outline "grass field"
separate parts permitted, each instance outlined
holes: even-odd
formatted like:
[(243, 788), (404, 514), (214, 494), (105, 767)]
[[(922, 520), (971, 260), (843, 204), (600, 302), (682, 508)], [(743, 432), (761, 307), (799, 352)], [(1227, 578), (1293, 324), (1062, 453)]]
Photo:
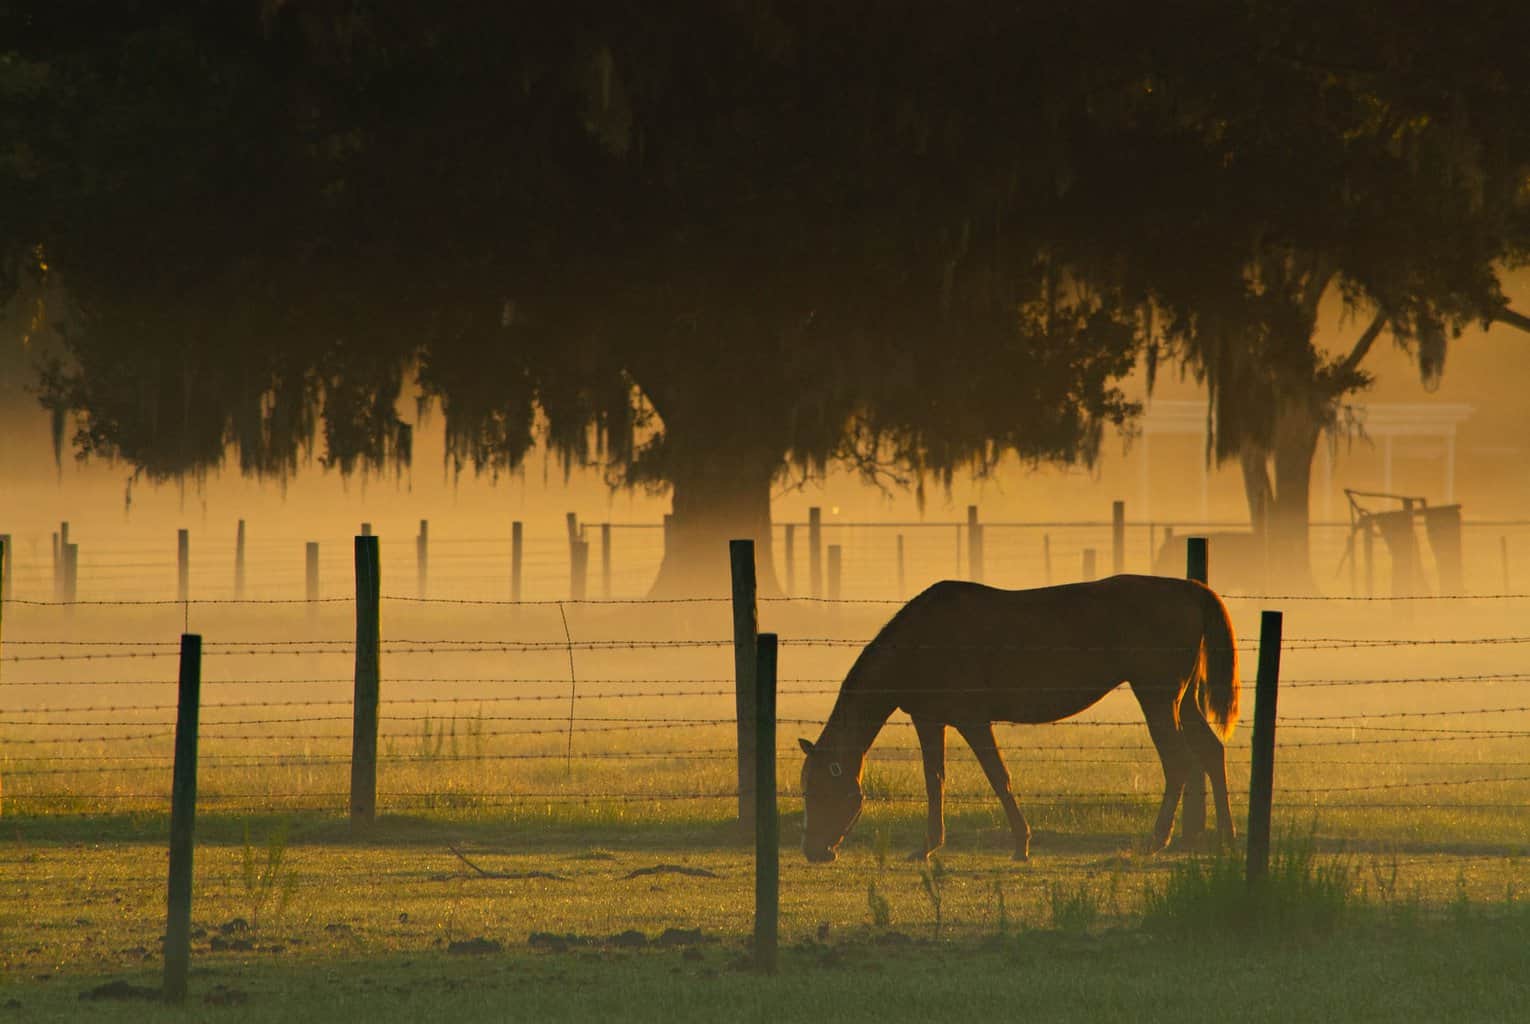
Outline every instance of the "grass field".
[[(953, 739), (947, 842), (934, 892), (905, 854), (920, 841), (923, 789), (912, 733), (898, 715), (874, 747), (866, 778), (868, 809), (836, 865), (810, 866), (798, 854), (795, 735), (815, 736), (855, 647), (782, 647), (782, 974), (760, 979), (747, 970), (753, 887), (752, 851), (737, 838), (731, 652), (725, 647), (517, 648), (565, 635), (552, 608), (506, 622), (496, 610), (395, 608), (387, 624), (379, 824), (356, 833), (344, 818), (350, 749), (347, 607), (243, 614), (219, 608), (107, 610), (62, 621), (58, 609), (8, 609), (0, 727), (0, 1019), (369, 1019), (894, 1020), (984, 1012), (1053, 1019), (1525, 1019), (1530, 1003), (1521, 979), (1530, 919), (1517, 895), (1530, 889), (1530, 717), (1520, 648), (1506, 643), (1405, 645), (1386, 638), (1447, 639), (1512, 633), (1512, 616), (1291, 613), (1276, 774), (1277, 831), (1341, 881), (1345, 914), (1322, 926), (1288, 925), (1262, 937), (1162, 931), (1147, 911), (1197, 853), (1141, 854), (1162, 781), (1133, 700), (1122, 690), (1070, 724), (1000, 729), (1021, 801), (1037, 830), (1029, 863), (1012, 863), (1004, 820), (968, 751)], [(187, 617), (206, 637), (190, 1013), (119, 999), (81, 1000), (102, 983), (159, 984), (175, 637)], [(726, 636), (715, 609), (657, 620), (574, 609), (569, 630), (576, 640)], [(868, 636), (885, 610), (807, 611), (766, 619), (787, 638)], [(1229, 747), (1235, 813), (1246, 813), (1248, 728)]]

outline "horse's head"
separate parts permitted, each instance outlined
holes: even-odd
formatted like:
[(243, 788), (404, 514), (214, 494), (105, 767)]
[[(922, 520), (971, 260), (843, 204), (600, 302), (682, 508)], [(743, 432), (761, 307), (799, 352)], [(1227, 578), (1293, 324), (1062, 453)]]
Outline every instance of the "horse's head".
[(826, 864), (835, 860), (837, 848), (860, 815), (863, 799), (858, 766), (837, 759), (838, 755), (831, 750), (818, 750), (807, 739), (800, 739), (799, 743), (807, 756), (802, 772), (802, 790), (804, 803), (803, 848), (807, 861)]

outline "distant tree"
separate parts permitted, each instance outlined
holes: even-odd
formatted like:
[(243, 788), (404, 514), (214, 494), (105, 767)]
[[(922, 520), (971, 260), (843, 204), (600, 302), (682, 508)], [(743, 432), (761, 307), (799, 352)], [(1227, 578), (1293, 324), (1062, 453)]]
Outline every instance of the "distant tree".
[[(1465, 9), (1424, 4), (1239, 5), (1204, 25), (1192, 46), (1210, 45), (1204, 61), (1166, 58), (1152, 92), (1130, 114), (1126, 136), (1160, 158), (1158, 174), (1121, 214), (1144, 244), (1156, 238), (1161, 259), (1141, 269), (1162, 310), (1168, 353), (1184, 360), (1210, 388), (1214, 459), (1240, 465), (1253, 527), (1268, 537), (1274, 570), (1288, 582), (1309, 585), (1308, 508), (1312, 459), (1323, 430), (1332, 427), (1344, 401), (1371, 382), (1363, 363), (1379, 337), (1389, 336), (1412, 356), (1425, 385), (1431, 388), (1444, 370), (1448, 341), (1472, 323), (1527, 322), (1507, 307), (1500, 275), (1530, 255), (1530, 86), (1518, 41), (1530, 27), (1524, 5), (1487, 2)], [(1350, 344), (1335, 356), (1324, 351), (1318, 333), (1319, 304), (1336, 294), (1354, 319)]]

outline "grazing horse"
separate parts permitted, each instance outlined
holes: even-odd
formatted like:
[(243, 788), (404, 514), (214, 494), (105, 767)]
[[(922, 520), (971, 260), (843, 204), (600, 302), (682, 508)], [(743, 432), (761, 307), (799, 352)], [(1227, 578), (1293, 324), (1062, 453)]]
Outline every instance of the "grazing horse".
[(992, 722), (1049, 723), (1085, 711), (1122, 682), (1128, 682), (1143, 712), (1164, 771), (1164, 793), (1151, 840), (1155, 851), (1168, 845), (1178, 802), (1196, 760), (1211, 777), (1220, 834), (1226, 842), (1234, 837), (1225, 772), (1224, 742), (1237, 722), (1240, 692), (1235, 642), (1227, 611), (1214, 592), (1198, 582), (1164, 577), (1120, 575), (1098, 581), (1011, 592), (957, 580), (936, 583), (904, 605), (863, 650), (843, 683), (827, 723), (815, 744), (803, 739), (804, 853), (810, 862), (829, 862), (860, 813), (863, 801), (861, 781), (867, 751), (891, 714), (900, 708), (911, 717), (920, 743), (929, 805), (925, 857), (944, 843), (945, 727), (953, 725), (971, 747), (1005, 811), (1013, 833), (1016, 859), (1027, 859), (1031, 831), (1010, 789), (1010, 776), (995, 742)]

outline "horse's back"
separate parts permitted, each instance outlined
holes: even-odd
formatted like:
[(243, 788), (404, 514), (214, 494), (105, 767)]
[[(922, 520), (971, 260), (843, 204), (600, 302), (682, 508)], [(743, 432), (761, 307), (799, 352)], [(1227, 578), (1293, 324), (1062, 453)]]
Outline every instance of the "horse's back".
[(1045, 722), (1079, 712), (1124, 681), (1184, 679), (1194, 668), (1200, 649), (1206, 587), (1191, 581), (1166, 577), (1123, 575), (1090, 582), (1022, 590), (1006, 590), (963, 581), (940, 581), (914, 597), (887, 625), (863, 654), (865, 686), (884, 686), (900, 693), (899, 705), (911, 714), (955, 722), (963, 715), (991, 720)]

